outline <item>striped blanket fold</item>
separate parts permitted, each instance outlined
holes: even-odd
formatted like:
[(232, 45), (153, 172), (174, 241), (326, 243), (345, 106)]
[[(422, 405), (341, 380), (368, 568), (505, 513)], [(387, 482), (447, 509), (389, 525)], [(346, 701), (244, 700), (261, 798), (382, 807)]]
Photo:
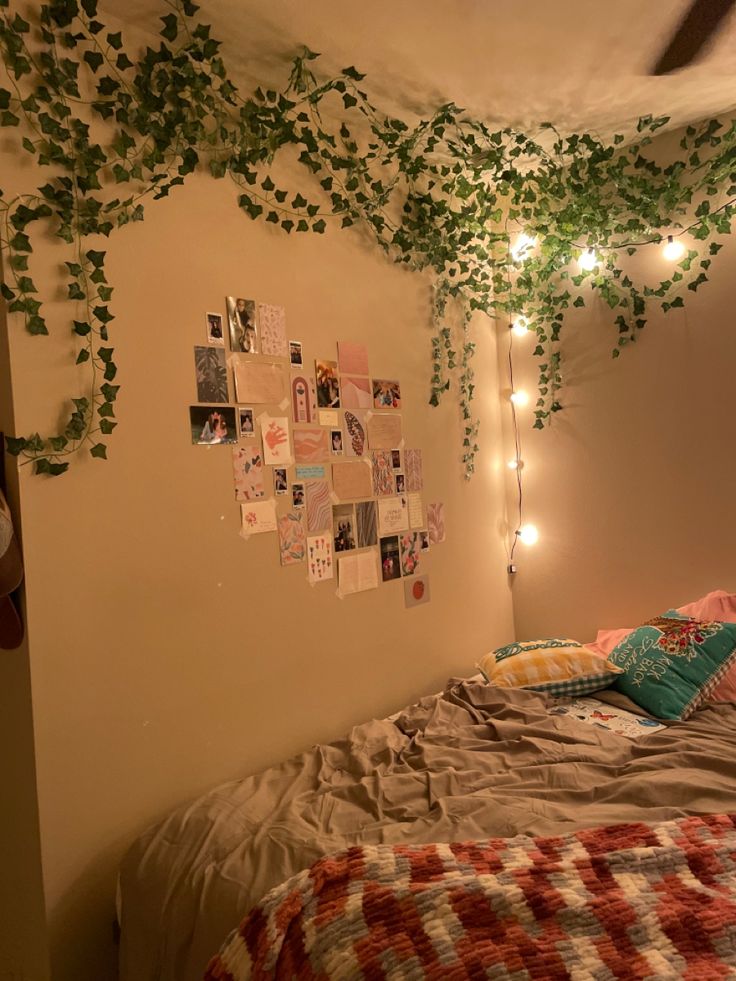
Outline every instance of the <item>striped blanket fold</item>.
[(422, 979), (546, 979), (694, 979), (706, 981), (736, 976), (736, 814), (685, 818), (653, 826), (629, 824), (590, 829), (555, 837), (492, 839), (459, 843), (406, 846), (386, 845), (356, 847), (322, 860), (270, 892), (242, 921), (207, 967), (206, 981), (350, 979), (412, 981)]

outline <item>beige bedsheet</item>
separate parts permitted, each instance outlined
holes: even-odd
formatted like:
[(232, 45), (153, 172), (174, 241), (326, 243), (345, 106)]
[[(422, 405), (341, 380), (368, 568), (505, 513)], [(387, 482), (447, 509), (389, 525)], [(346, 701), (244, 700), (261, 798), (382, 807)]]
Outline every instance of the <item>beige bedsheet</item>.
[(678, 723), (634, 741), (565, 716), (550, 715), (544, 695), (465, 682), (451, 684), (442, 695), (428, 698), (402, 713), (395, 722), (375, 721), (356, 727), (344, 740), (312, 749), (258, 775), (220, 787), (178, 811), (135, 843), (121, 870), (122, 912), (121, 981), (194, 981), (201, 978), (207, 962), (242, 916), (267, 890), (324, 855), (355, 843), (432, 842), (569, 831), (575, 828), (637, 820), (655, 823), (688, 814), (736, 812), (736, 704), (706, 707), (685, 723)]

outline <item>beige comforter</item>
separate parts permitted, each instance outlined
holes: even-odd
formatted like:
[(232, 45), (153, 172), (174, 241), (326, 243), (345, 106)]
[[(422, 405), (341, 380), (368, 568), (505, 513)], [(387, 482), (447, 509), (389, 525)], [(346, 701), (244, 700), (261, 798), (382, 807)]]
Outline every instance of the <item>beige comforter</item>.
[(722, 704), (700, 710), (694, 717), (633, 741), (565, 716), (549, 715), (544, 696), (524, 691), (506, 691), (468, 682), (451, 684), (443, 694), (424, 700), (401, 714), (395, 722), (374, 721), (355, 728), (344, 740), (312, 749), (258, 775), (220, 787), (178, 811), (139, 840), (128, 853), (121, 871), (122, 914), (121, 981), (194, 981), (202, 978), (207, 962), (245, 912), (271, 888), (324, 855), (356, 843), (441, 842), (519, 834), (555, 834), (580, 828), (626, 821), (658, 822), (690, 814), (736, 812), (736, 705)]

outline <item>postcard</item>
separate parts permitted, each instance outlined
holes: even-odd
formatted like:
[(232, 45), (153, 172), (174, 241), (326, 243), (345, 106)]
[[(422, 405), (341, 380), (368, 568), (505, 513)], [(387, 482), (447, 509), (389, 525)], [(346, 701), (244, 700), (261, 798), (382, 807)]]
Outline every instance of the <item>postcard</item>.
[(388, 535), (408, 529), (408, 511), (406, 498), (402, 496), (381, 499), (377, 502), (379, 531), (382, 536)]
[(371, 449), (391, 449), (398, 446), (402, 439), (402, 431), (401, 418), (400, 414), (374, 413), (367, 416), (368, 443)]
[[(256, 318), (255, 301), (228, 295), (226, 299), (226, 305), (230, 336), (230, 347), (233, 352), (254, 354), (258, 352), (257, 320)], [(255, 399), (251, 401), (259, 401)]]
[(231, 444), (237, 443), (237, 433), (235, 409), (229, 406), (215, 405), (216, 406), (190, 406), (190, 427), (192, 443), (198, 445)]
[(384, 582), (401, 578), (398, 540), (397, 536), (380, 538), (380, 553), (382, 580)]
[(306, 538), (303, 521), (303, 515), (299, 512), (291, 511), (277, 520), (279, 539), (280, 562), (282, 566), (292, 565), (304, 561), (306, 554)]
[(340, 426), (340, 418), (338, 410), (332, 409), (320, 409), (318, 413), (318, 421), (320, 426), (334, 428)]
[(263, 303), (258, 303), (258, 322), (260, 337), (261, 353), (268, 356), (285, 357), (289, 355), (286, 332), (286, 316), (285, 307)]
[(336, 462), (332, 464), (332, 482), (335, 495), (341, 500), (352, 500), (371, 497), (372, 493), (372, 478), (370, 465), (361, 459), (354, 462)]
[(308, 579), (310, 583), (314, 583), (334, 578), (332, 540), (330, 534), (321, 535), (307, 538)]
[(373, 400), (373, 404), (376, 409), (401, 409), (401, 399), (400, 386), (398, 381), (389, 380), (373, 379), (372, 388)]
[(223, 317), (218, 313), (206, 312), (207, 336), (207, 340), (209, 344), (224, 347)]
[(359, 343), (339, 341), (337, 343), (339, 370), (343, 374), (367, 376), (369, 374), (368, 357), (368, 351), (366, 346)]
[(242, 532), (246, 535), (277, 531), (275, 508), (275, 501), (271, 499), (255, 503), (251, 502), (241, 505), (242, 523)]
[(315, 370), (317, 394), (317, 403), (319, 408), (340, 408), (340, 387), (337, 372), (337, 363), (332, 361), (324, 361), (316, 360), (315, 365)]
[(354, 555), (342, 555), (338, 560), (338, 587), (341, 595), (347, 595), (376, 588), (379, 584), (378, 573), (378, 567), (376, 549)]
[(287, 397), (287, 393), (284, 369), (281, 365), (270, 362), (250, 361), (235, 358), (233, 368), (237, 401), (247, 403), (265, 403), (278, 405)]
[(330, 455), (328, 444), (328, 433), (325, 429), (312, 428), (306, 429), (295, 429), (293, 433), (295, 459), (297, 463), (319, 463), (328, 459)]
[(265, 497), (263, 461), (261, 450), (252, 444), (244, 444), (233, 448), (233, 463), (236, 497), (237, 501), (248, 501)]
[(407, 499), (409, 518), (409, 526), (413, 529), (418, 529), (424, 527), (422, 498), (419, 493), (408, 493)]
[(264, 414), (260, 420), (263, 445), (264, 461), (267, 465), (290, 465), (293, 461), (289, 437), (289, 425), (287, 417), (274, 417)]

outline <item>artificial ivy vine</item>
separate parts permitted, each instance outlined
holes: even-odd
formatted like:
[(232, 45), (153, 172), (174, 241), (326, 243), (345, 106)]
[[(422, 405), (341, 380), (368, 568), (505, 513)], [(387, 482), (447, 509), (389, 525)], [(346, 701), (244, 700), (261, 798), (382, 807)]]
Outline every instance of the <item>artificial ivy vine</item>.
[[(139, 52), (126, 48), (122, 32), (108, 30), (98, 17), (96, 0), (60, 0), (40, 5), (33, 25), (0, 0), (0, 46), (10, 88), (0, 88), (0, 126), (19, 128), (23, 147), (49, 175), (43, 185), (8, 199), (0, 190), (0, 239), (6, 276), (1, 288), (10, 312), (22, 313), (31, 334), (49, 332), (30, 268), (34, 235), (49, 228), (71, 249), (66, 287), (73, 310), (68, 320), (80, 343), (77, 362), (89, 367), (89, 379), (61, 433), (7, 440), (7, 449), (51, 476), (66, 471), (71, 456), (82, 449), (104, 458), (106, 438), (115, 427), (116, 367), (108, 340), (112, 289), (105, 277), (105, 252), (88, 247), (90, 236), (109, 236), (115, 229), (144, 218), (144, 200), (165, 197), (199, 167), (236, 183), (238, 206), (251, 218), (273, 223), (287, 233), (322, 233), (331, 219), (345, 227), (361, 223), (391, 260), (432, 274), (435, 300), (430, 403), (435, 404), (455, 384), (464, 423), (463, 460), (467, 476), (473, 471), (479, 429), (470, 409), (474, 389), (469, 319), (475, 310), (510, 321), (522, 313), (538, 337), (535, 352), (541, 359), (535, 426), (540, 429), (561, 406), (560, 337), (568, 308), (584, 306), (592, 289), (610, 306), (618, 335), (614, 355), (637, 339), (653, 297), (667, 310), (683, 306), (685, 296), (706, 281), (711, 258), (721, 248), (714, 236), (730, 232), (736, 196), (736, 127), (711, 120), (686, 128), (677, 156), (665, 167), (645, 150), (667, 118), (642, 118), (632, 143), (617, 135), (609, 142), (587, 134), (564, 136), (546, 122), (534, 137), (509, 127), (495, 129), (448, 102), (416, 125), (378, 112), (361, 85), (364, 76), (350, 66), (334, 79), (319, 81), (314, 71), (316, 54), (306, 49), (295, 60), (284, 91), (259, 89), (245, 98), (230, 78), (209, 27), (197, 21), (197, 5), (187, 0), (166, 0), (159, 45)], [(663, 281), (637, 284), (627, 265), (629, 255), (685, 227), (692, 245)], [(310, 196), (276, 185), (272, 167), (284, 148), (297, 148)], [(515, 257), (510, 247), (521, 229), (539, 241), (524, 257)], [(588, 247), (599, 259), (593, 269), (575, 272), (574, 261)]]

